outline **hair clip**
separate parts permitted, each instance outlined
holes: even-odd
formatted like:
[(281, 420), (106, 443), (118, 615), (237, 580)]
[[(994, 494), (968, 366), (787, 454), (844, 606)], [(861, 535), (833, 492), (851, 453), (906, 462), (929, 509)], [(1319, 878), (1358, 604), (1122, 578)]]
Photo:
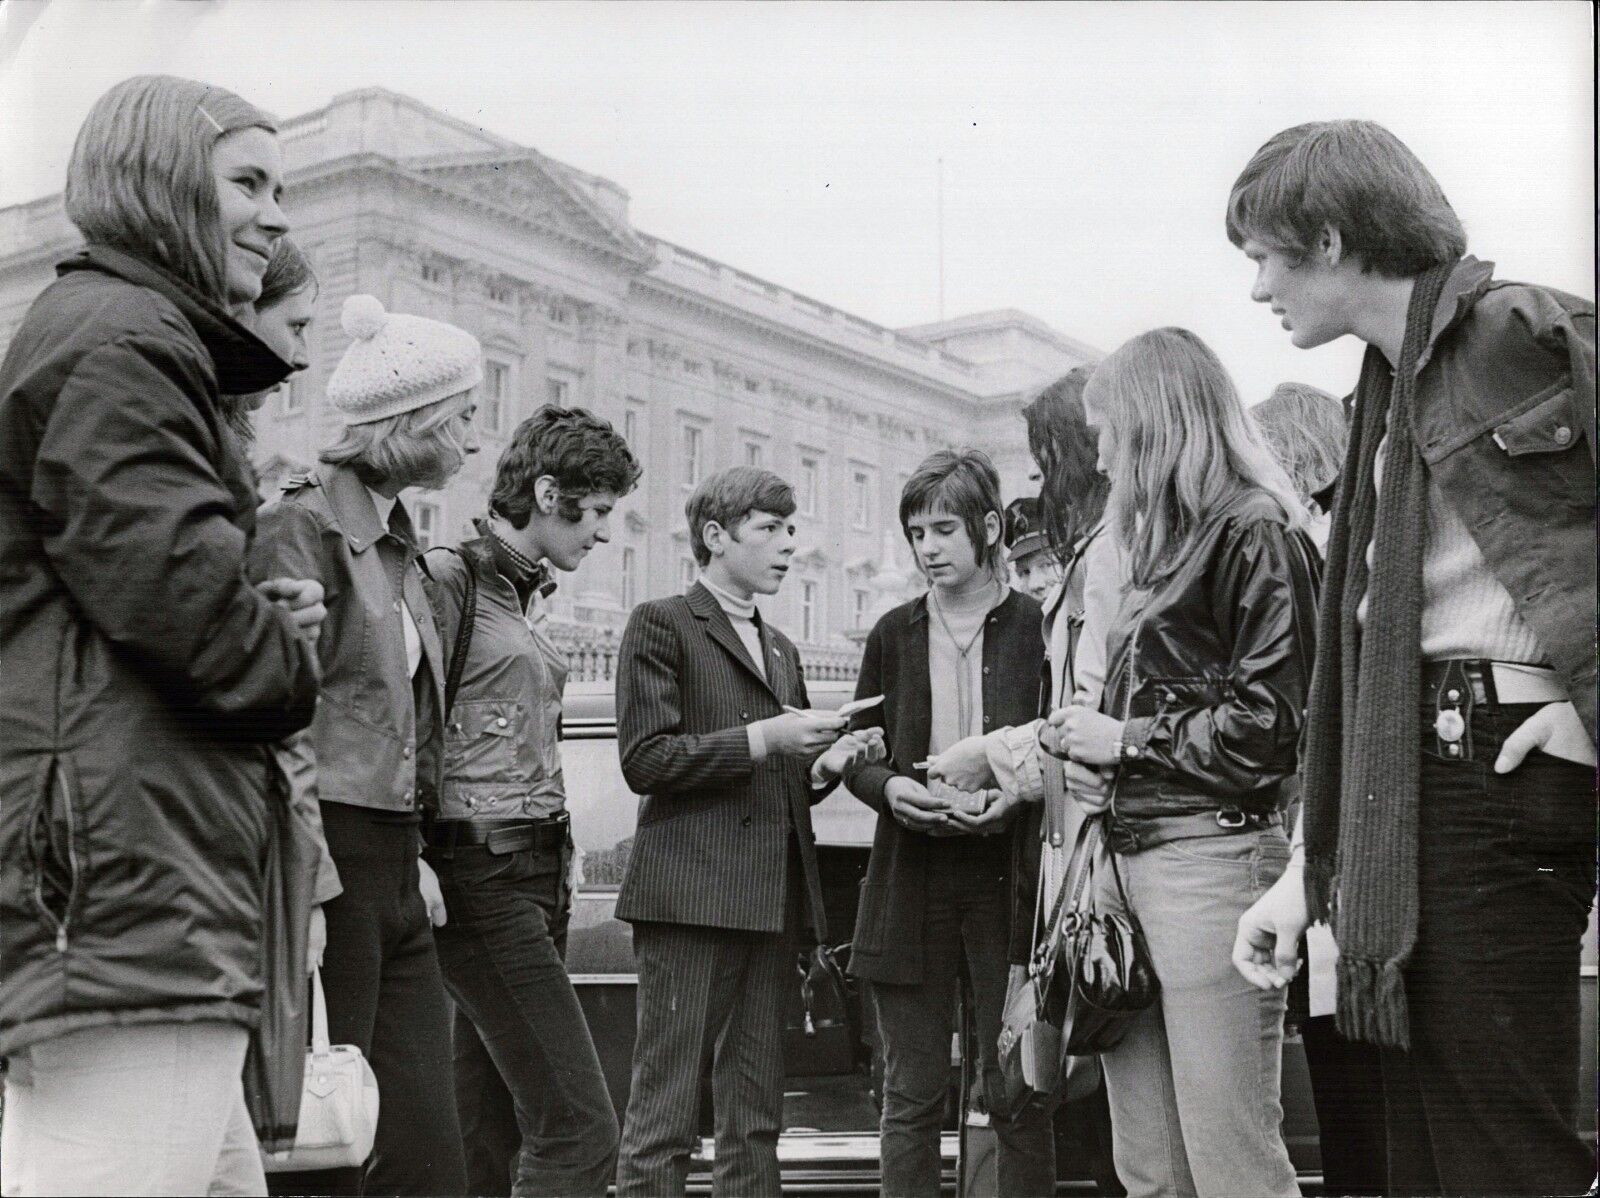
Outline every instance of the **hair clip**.
[(197, 111), (209, 122), (219, 135), (223, 135), (227, 132), (221, 124), (215, 119), (203, 105), (196, 104)]

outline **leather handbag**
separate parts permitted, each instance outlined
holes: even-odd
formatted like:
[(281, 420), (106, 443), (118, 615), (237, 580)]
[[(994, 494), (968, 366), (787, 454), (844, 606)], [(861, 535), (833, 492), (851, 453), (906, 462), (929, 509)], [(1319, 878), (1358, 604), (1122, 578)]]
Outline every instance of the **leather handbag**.
[(784, 1034), (785, 1073), (789, 1076), (825, 1076), (851, 1073), (856, 1067), (858, 1038), (855, 1025), (849, 985), (837, 955), (848, 951), (848, 945), (835, 950), (820, 944), (796, 958), (798, 1003), (791, 1001)]
[[(1104, 844), (1104, 815), (1098, 815), (1084, 822), (1063, 891), (1072, 890), (1063, 922), (1062, 963), (1044, 1000), (1045, 1015), (1060, 1018), (1063, 1053), (1075, 1055), (1104, 1053), (1119, 1044), (1135, 1017), (1154, 1003), (1161, 990), (1141, 928), (1128, 903), (1115, 858)], [(1103, 886), (1095, 885), (1095, 874), (1109, 868), (1120, 902), (1112, 903)]]
[(326, 1001), (319, 970), (312, 975), (312, 1045), (307, 1052), (297, 1132), (292, 1148), (276, 1153), (263, 1152), (263, 1166), (267, 1173), (362, 1166), (372, 1151), (379, 1112), (379, 1090), (373, 1070), (356, 1045), (330, 1045)]
[[(1075, 1102), (1094, 1093), (1100, 1084), (1100, 1063), (1092, 1057), (1072, 1056), (1062, 1051), (1061, 1023), (1047, 1014), (1047, 996), (1056, 990), (1056, 974), (1063, 961), (1066, 901), (1070, 892), (1064, 877), (1047, 924), (1043, 914), (1047, 872), (1041, 860), (1033, 914), (1033, 949), (1025, 974), (1013, 969), (1001, 1015), (998, 1054), (1008, 1113), (1013, 1117), (1034, 1105), (1051, 1111), (1064, 1102)], [(1045, 811), (1041, 829), (1042, 853), (1061, 843), (1058, 837), (1067, 816), (1067, 797), (1060, 761), (1048, 756), (1043, 762)]]

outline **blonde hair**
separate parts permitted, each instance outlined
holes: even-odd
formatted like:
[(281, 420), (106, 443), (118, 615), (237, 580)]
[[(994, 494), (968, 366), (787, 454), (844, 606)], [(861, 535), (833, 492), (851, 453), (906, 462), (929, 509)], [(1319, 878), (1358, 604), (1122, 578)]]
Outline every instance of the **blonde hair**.
[(1286, 475), (1247, 414), (1232, 381), (1216, 354), (1194, 333), (1178, 328), (1159, 328), (1127, 341), (1097, 367), (1085, 390), (1085, 403), (1095, 409), (1109, 438), (1109, 474), (1111, 486), (1107, 509), (1115, 535), (1130, 550), (1133, 585), (1147, 590), (1161, 583), (1182, 565), (1194, 535), (1216, 511), (1242, 493), (1256, 491), (1274, 500), (1287, 527), (1299, 528), (1307, 518)]
[(80, 128), (68, 166), (64, 200), (66, 214), (88, 242), (116, 247), (159, 267), (219, 306), (227, 307), (225, 245), (212, 166), (214, 147), (225, 134), (252, 127), (276, 134), (272, 118), (230, 91), (174, 76), (146, 75), (129, 78), (111, 88), (95, 102)]
[(384, 419), (345, 426), (339, 440), (318, 455), (324, 463), (350, 466), (367, 486), (397, 482), (402, 486), (438, 487), (444, 485), (463, 465), (468, 451), (455, 434), (454, 418), (470, 407), (472, 394), (470, 389), (428, 405)]
[(1278, 385), (1269, 397), (1250, 410), (1260, 432), (1288, 474), (1303, 503), (1335, 482), (1342, 468), (1348, 440), (1348, 425), (1341, 400), (1310, 385), (1290, 382)]

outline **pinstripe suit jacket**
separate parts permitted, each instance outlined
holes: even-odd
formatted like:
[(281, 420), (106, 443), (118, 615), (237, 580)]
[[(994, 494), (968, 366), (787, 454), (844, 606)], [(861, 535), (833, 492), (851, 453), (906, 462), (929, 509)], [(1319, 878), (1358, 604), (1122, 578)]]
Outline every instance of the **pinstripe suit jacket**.
[(724, 611), (708, 589), (697, 583), (687, 594), (644, 602), (633, 610), (621, 644), (617, 672), (618, 743), (623, 775), (640, 800), (637, 835), (616, 906), (616, 917), (630, 921), (657, 921), (770, 933), (784, 932), (789, 828), (795, 827), (811, 918), (820, 940), (825, 934), (809, 805), (828, 792), (812, 788), (804, 762), (771, 755), (759, 764), (752, 763), (746, 725), (781, 713), (782, 705), (809, 706), (798, 651), (783, 633), (763, 623), (761, 634), (767, 679), (762, 678)]

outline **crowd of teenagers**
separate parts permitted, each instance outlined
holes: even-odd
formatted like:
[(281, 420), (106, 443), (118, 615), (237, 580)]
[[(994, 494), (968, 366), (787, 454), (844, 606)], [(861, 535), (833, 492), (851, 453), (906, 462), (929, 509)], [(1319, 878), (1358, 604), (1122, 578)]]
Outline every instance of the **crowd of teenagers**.
[[(67, 172), (65, 208), (86, 242), (32, 306), (0, 366), (0, 1048), (5, 1060), (3, 1194), (596, 1194), (682, 1194), (696, 1140), (701, 1070), (713, 1078), (715, 1194), (776, 1195), (783, 1096), (782, 1027), (798, 942), (827, 938), (810, 808), (840, 782), (878, 814), (849, 963), (869, 999), (882, 1057), (881, 1185), (894, 1198), (937, 1194), (954, 995), (968, 979), (1003, 1196), (1054, 1192), (1052, 1110), (1006, 1104), (996, 1046), (1004, 1011), (1085, 824), (1101, 837), (1109, 867), (1095, 876), (1142, 930), (1160, 993), (1097, 1060), (1073, 1116), (1107, 1129), (1106, 1181), (1138, 1196), (1298, 1194), (1279, 1124), (1285, 1018), (1304, 1032), (1329, 1193), (1582, 1193), (1596, 1166), (1579, 1126), (1579, 952), (1595, 883), (1594, 305), (1547, 288), (1494, 279), (1427, 169), (1385, 129), (1359, 120), (1296, 126), (1267, 141), (1218, 204), (1227, 235), (1257, 267), (1253, 290), (1302, 349), (1355, 335), (1368, 351), (1348, 401), (1291, 383), (1248, 409), (1216, 354), (1189, 330), (1160, 327), (1050, 385), (1024, 411), (1040, 496), (1006, 508), (995, 468), (974, 448), (934, 452), (907, 481), (898, 514), (927, 590), (878, 619), (866, 641), (857, 696), (883, 702), (853, 716), (811, 709), (797, 647), (761, 614), (797, 551), (794, 490), (774, 473), (740, 466), (704, 479), (685, 509), (699, 581), (631, 611), (615, 676), (620, 766), (642, 801), (616, 915), (632, 924), (639, 979), (631, 1092), (619, 1122), (563, 961), (574, 865), (558, 741), (566, 663), (540, 618), (551, 588), (601, 542), (641, 466), (611, 424), (579, 408), (542, 407), (509, 438), (473, 539), (421, 554), (402, 491), (443, 486), (473, 453), (480, 346), (466, 331), (355, 296), (342, 309), (349, 346), (327, 384), (338, 435), (259, 512), (248, 414), (306, 358), (318, 284), (280, 206), (282, 163), (272, 118), (223, 88), (149, 75), (113, 87), (84, 121)], [(294, 1143), (315, 971), (333, 1042), (361, 1048), (382, 1096), (374, 1149), (363, 1166), (267, 1175), (261, 1153)]]

